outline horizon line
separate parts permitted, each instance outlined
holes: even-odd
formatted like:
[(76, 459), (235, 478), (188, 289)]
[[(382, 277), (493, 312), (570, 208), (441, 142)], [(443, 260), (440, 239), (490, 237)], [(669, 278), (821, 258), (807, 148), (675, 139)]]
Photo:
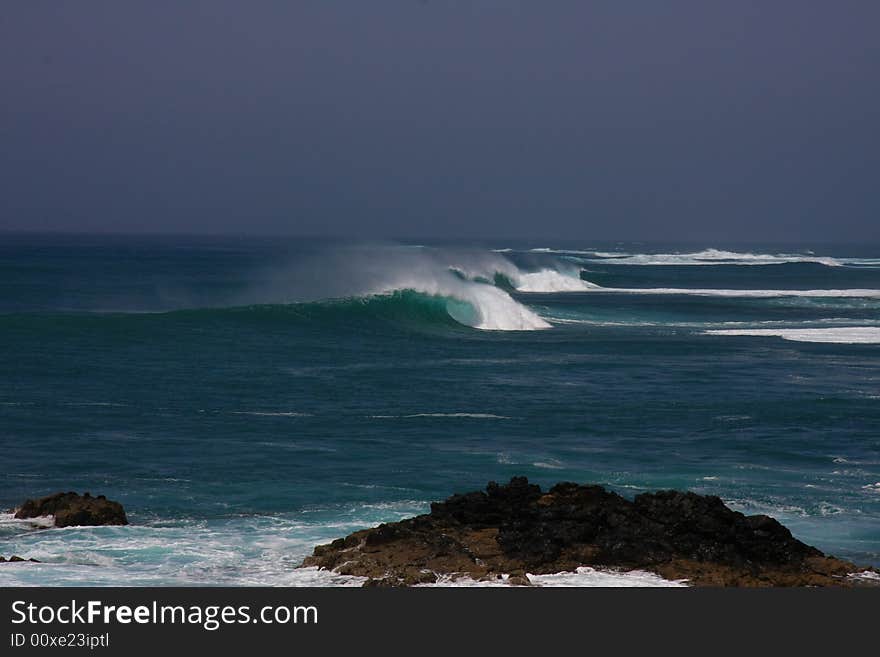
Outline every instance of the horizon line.
[(585, 242), (639, 244), (705, 244), (775, 245), (816, 244), (850, 246), (880, 245), (880, 240), (842, 240), (813, 238), (800, 240), (721, 238), (697, 237), (673, 239), (645, 238), (582, 237), (521, 235), (496, 236), (468, 236), (452, 237), (448, 236), (378, 235), (369, 237), (361, 235), (348, 236), (316, 233), (284, 233), (232, 231), (204, 232), (142, 231), (127, 231), (32, 229), (0, 228), (0, 235), (29, 236), (132, 238), (194, 238), (198, 239), (227, 238), (266, 240), (276, 239), (295, 240), (362, 242), (411, 242), (422, 241), (439, 243), (446, 242), (479, 242), (496, 241), (525, 242), (529, 241), (560, 242)]

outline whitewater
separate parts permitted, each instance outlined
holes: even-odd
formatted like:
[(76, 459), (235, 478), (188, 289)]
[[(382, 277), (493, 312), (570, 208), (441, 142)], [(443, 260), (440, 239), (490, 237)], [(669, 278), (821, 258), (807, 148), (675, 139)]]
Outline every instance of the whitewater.
[[(710, 248), (697, 251), (689, 251), (673, 253), (634, 253), (623, 251), (552, 249), (547, 246), (530, 250), (535, 253), (554, 254), (571, 257), (590, 263), (639, 266), (690, 266), (745, 265), (760, 266), (805, 263), (817, 264), (832, 267), (880, 267), (880, 259), (876, 258), (819, 256), (812, 252), (798, 253), (760, 253), (732, 251)], [(495, 249), (496, 252), (509, 253), (513, 249)]]

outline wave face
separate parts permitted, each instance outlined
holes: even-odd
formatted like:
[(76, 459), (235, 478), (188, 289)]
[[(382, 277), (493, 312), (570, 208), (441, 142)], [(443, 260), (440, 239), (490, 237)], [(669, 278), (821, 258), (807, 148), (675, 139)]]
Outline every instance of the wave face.
[[(465, 302), (453, 298), (423, 293), (412, 289), (400, 289), (372, 295), (279, 305), (273, 305), (245, 308), (251, 314), (260, 313), (282, 322), (299, 319), (307, 321), (316, 321), (329, 327), (336, 325), (349, 325), (376, 320), (386, 320), (402, 326), (442, 326), (453, 327), (468, 326), (479, 320), (476, 309)], [(226, 309), (212, 312), (227, 313), (241, 311), (241, 309)]]
[(445, 300), (446, 309), (450, 317), (462, 324), (485, 330), (513, 331), (534, 330), (549, 328), (550, 324), (524, 305), (516, 301), (505, 291), (485, 283), (457, 280), (452, 277), (441, 276), (424, 278), (404, 278), (373, 294), (378, 295), (396, 294), (402, 291), (413, 291)]

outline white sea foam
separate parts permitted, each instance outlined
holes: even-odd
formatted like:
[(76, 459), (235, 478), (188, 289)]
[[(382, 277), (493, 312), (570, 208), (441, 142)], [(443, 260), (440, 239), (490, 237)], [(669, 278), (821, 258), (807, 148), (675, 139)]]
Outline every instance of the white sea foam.
[(296, 568), (316, 545), (380, 522), (398, 520), (424, 512), (427, 502), (415, 500), (400, 501), (305, 510), (296, 516), (245, 516), (205, 520), (167, 520), (145, 525), (143, 519), (132, 518), (133, 524), (127, 526), (51, 528), (37, 530), (11, 518), (11, 514), (0, 515), (0, 535), (3, 539), (3, 554), (38, 559), (41, 563), (0, 563), (0, 586), (114, 586), (122, 582), (132, 586), (358, 586), (365, 580), (314, 569)]
[(880, 573), (875, 572), (871, 571), (864, 571), (847, 574), (847, 577), (854, 580), (859, 581), (864, 581), (873, 583), (880, 582)]
[[(687, 585), (685, 580), (668, 580), (647, 571), (632, 571), (624, 572), (609, 570), (599, 570), (588, 567), (580, 567), (576, 571), (540, 575), (528, 573), (528, 578), (534, 586), (545, 587), (679, 587)], [(417, 585), (421, 587), (495, 587), (510, 586), (508, 575), (502, 575), (501, 579), (485, 580), (477, 580), (467, 577), (458, 577), (442, 576), (436, 583)]]
[(545, 575), (537, 575), (529, 574), (530, 581), (539, 586), (572, 587), (677, 587), (686, 586), (686, 580), (669, 580), (645, 571), (634, 571), (622, 572), (598, 570), (588, 567), (580, 567), (574, 573), (567, 572)]
[(737, 252), (710, 248), (698, 251), (673, 253), (644, 253), (564, 250), (544, 250), (548, 253), (585, 256), (589, 260), (605, 264), (642, 265), (649, 266), (678, 266), (731, 264), (736, 265), (770, 265), (792, 263), (813, 263), (833, 267), (845, 266), (862, 267), (880, 267), (880, 258), (866, 258), (819, 256), (812, 252), (798, 253), (769, 253)]
[(536, 272), (519, 273), (515, 279), (515, 286), (518, 292), (545, 293), (585, 291), (597, 288), (598, 286), (573, 275), (568, 275), (552, 269), (543, 269)]
[(54, 516), (50, 515), (24, 519), (16, 519), (13, 513), (0, 513), (0, 532), (4, 533), (15, 533), (35, 529), (40, 529), (54, 527)]
[(286, 411), (232, 411), (231, 414), (242, 415), (246, 415), (262, 417), (310, 417), (313, 415), (309, 413)]
[(564, 464), (560, 461), (552, 459), (545, 461), (539, 461), (532, 463), (533, 466), (538, 468), (545, 469), (564, 469)]
[(513, 419), (508, 416), (486, 413), (473, 413), (457, 412), (455, 413), (421, 413), (406, 415), (402, 417), (409, 418), (422, 417), (445, 418), (466, 418), (489, 419)]
[(833, 267), (847, 266), (869, 268), (880, 267), (880, 258), (834, 257), (817, 255), (813, 252), (793, 253), (768, 253), (738, 252), (711, 248), (698, 251), (671, 253), (636, 253), (629, 251), (609, 251), (566, 249), (555, 249), (544, 247), (529, 250), (534, 253), (551, 254), (566, 256), (577, 256), (579, 260), (584, 259), (591, 262), (606, 264), (657, 266), (742, 265), (771, 265), (791, 263), (813, 263)]
[(852, 344), (880, 344), (880, 327), (871, 326), (867, 327), (854, 327), (783, 329), (721, 329), (709, 330), (704, 333), (715, 335), (778, 337), (786, 340), (804, 342)]
[(599, 252), (593, 253), (596, 257), (612, 264), (643, 265), (661, 266), (666, 265), (715, 265), (719, 264), (758, 265), (795, 263), (799, 262), (820, 264), (828, 266), (841, 266), (845, 263), (835, 258), (818, 256), (807, 254), (766, 254), (746, 252), (736, 252), (709, 248), (697, 252), (681, 253), (637, 254)]
[(687, 295), (748, 298), (773, 298), (796, 297), (827, 298), (866, 298), (875, 299), (880, 298), (880, 289), (812, 289), (808, 290), (788, 289), (725, 289), (703, 288), (618, 288), (596, 286), (590, 289), (594, 292), (657, 295)]
[(548, 247), (540, 247), (538, 248), (534, 248), (527, 250), (531, 253), (562, 255), (576, 255), (593, 256), (599, 254), (599, 252), (592, 250), (562, 249), (556, 249)]
[(485, 419), (514, 419), (509, 416), (500, 415), (488, 413), (479, 413), (454, 412), (450, 413), (420, 413), (401, 415), (371, 415), (367, 417), (378, 419), (437, 418), (462, 418)]

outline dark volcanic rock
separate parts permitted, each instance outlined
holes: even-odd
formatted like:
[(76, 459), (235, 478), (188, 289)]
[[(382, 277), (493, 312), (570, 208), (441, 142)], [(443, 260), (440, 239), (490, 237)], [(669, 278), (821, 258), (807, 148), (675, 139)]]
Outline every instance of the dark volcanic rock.
[[(13, 555), (9, 558), (8, 562), (12, 563), (23, 562), (29, 562), (40, 563), (40, 561), (36, 559), (32, 558), (26, 559), (17, 555)], [(0, 556), (0, 563), (7, 562), (7, 558)]]
[(527, 584), (526, 572), (541, 574), (573, 570), (580, 566), (649, 570), (668, 578), (687, 579), (698, 585), (745, 586), (846, 585), (845, 574), (859, 570), (853, 564), (830, 557), (794, 538), (784, 526), (766, 515), (747, 516), (727, 508), (718, 497), (669, 490), (643, 494), (630, 501), (599, 486), (559, 483), (546, 493), (523, 477), (514, 477), (507, 486), (491, 482), (485, 490), (454, 496), (431, 505), (431, 513), (355, 533), (318, 548), (302, 565), (333, 569), (341, 573), (370, 577), (370, 585), (397, 586), (436, 580), (439, 575), (465, 575), (478, 579), (494, 579), (501, 573), (511, 573), (514, 583)]
[(102, 495), (93, 498), (88, 492), (81, 496), (74, 492), (59, 493), (35, 500), (28, 500), (15, 512), (15, 518), (24, 519), (50, 515), (54, 516), (54, 525), (60, 527), (87, 525), (127, 525), (128, 523), (123, 507), (120, 503), (108, 500)]

